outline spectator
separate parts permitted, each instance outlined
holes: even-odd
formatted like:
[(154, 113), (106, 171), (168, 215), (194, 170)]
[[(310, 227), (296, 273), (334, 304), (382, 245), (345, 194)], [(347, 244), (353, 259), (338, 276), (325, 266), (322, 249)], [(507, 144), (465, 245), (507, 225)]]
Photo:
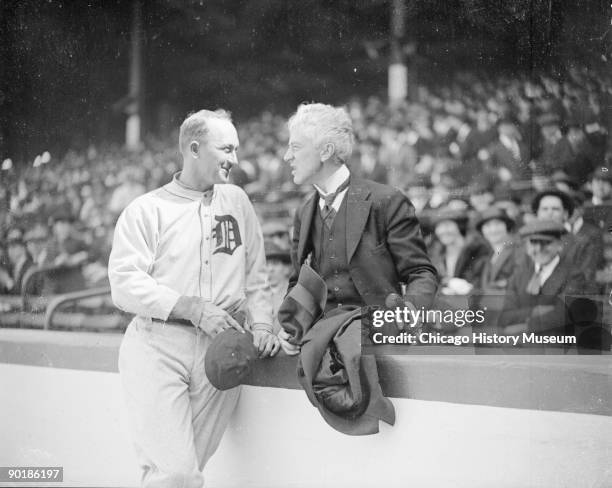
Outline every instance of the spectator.
[(277, 317), (278, 310), (286, 294), (289, 282), (289, 277), (291, 273), (291, 265), (290, 252), (288, 247), (282, 247), (272, 241), (265, 241), (265, 251), (266, 255), (268, 279), (272, 292), (272, 297), (274, 324), (274, 335), (280, 331), (281, 327)]
[(535, 221), (521, 228), (519, 232), (524, 239), (528, 257), (517, 268), (511, 277), (508, 286), (503, 311), (498, 322), (505, 334), (519, 334), (525, 332), (550, 333), (553, 329), (564, 326), (566, 319), (564, 300), (565, 295), (582, 294), (591, 289), (581, 270), (572, 265), (571, 258), (562, 252), (563, 246), (561, 238), (567, 231), (563, 225), (556, 221), (535, 219)]
[(23, 233), (17, 229), (12, 229), (7, 236), (7, 250), (10, 269), (8, 273), (6, 270), (0, 270), (0, 285), (6, 293), (18, 295), (22, 292), (23, 279), (26, 273), (33, 265), (32, 259), (28, 253), (23, 238)]
[(506, 289), (510, 277), (517, 264), (520, 255), (518, 247), (511, 232), (515, 223), (502, 208), (492, 207), (482, 212), (476, 226), (477, 230), (482, 234), (491, 248), (492, 252), (489, 258), (484, 264), (479, 285), (484, 294), (494, 291), (502, 291)]
[(37, 223), (25, 234), (24, 239), (26, 243), (29, 254), (32, 256), (33, 262), (36, 266), (44, 266), (50, 264), (49, 233), (48, 227), (41, 223)]
[(593, 175), (591, 181), (591, 185), (592, 197), (591, 201), (592, 205), (597, 205), (612, 204), (612, 170), (606, 167), (601, 167), (596, 170)]
[(467, 295), (478, 283), (490, 251), (481, 240), (467, 237), (467, 227), (468, 221), (465, 211), (443, 209), (436, 217), (434, 221), (434, 231), (438, 242), (433, 245), (430, 254), (432, 263), (437, 268), (441, 281), (443, 294), (452, 295)]

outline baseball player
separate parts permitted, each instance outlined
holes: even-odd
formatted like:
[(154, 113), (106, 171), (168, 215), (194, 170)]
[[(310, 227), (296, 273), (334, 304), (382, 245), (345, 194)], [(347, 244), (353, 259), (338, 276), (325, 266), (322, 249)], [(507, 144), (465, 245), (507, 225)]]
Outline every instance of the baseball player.
[(129, 325), (120, 348), (119, 367), (132, 434), (142, 472), (142, 487), (203, 487), (203, 467), (217, 447), (239, 396), (240, 386), (221, 392), (211, 385), (204, 371), (204, 357), (212, 337), (227, 328), (252, 330), (255, 345), (261, 357), (275, 355), (279, 348), (279, 341), (272, 333), (271, 297), (266, 272), (263, 237), (255, 212), (246, 194), (239, 187), (226, 183), (239, 143), (236, 130), (227, 112), (202, 110), (189, 116), (181, 125), (179, 139), (184, 168), (168, 184), (136, 199), (123, 211), (117, 223), (109, 265), (109, 274), (113, 301), (120, 309), (136, 315)]

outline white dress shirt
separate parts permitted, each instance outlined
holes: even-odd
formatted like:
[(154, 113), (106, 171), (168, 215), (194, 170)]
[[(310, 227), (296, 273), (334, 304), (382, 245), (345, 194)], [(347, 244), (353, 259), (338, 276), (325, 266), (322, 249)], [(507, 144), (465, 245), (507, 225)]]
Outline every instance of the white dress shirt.
[[(325, 204), (324, 197), (336, 191), (350, 176), (350, 171), (346, 165), (342, 164), (329, 178), (327, 182), (328, 192), (323, 191), (319, 186), (313, 185), (320, 195), (319, 202), (319, 207), (322, 211)], [(337, 213), (348, 190), (348, 188), (338, 194), (334, 200), (332, 207)]]

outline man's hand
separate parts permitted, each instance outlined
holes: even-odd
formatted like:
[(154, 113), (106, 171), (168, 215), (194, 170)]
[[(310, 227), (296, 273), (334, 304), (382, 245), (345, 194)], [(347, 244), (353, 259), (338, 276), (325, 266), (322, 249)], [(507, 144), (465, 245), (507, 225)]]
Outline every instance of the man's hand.
[(278, 337), (280, 341), (280, 347), (284, 350), (285, 354), (290, 356), (299, 354), (300, 350), (299, 346), (289, 343), (288, 340), (291, 336), (282, 328), (278, 333)]
[(253, 333), (254, 340), (253, 342), (259, 353), (260, 358), (268, 357), (273, 357), (279, 351), (280, 347), (280, 341), (278, 337), (270, 332), (266, 331), (255, 330)]
[(169, 319), (186, 319), (192, 322), (194, 326), (198, 327), (211, 337), (228, 328), (234, 328), (243, 333), (245, 332), (242, 326), (224, 310), (217, 306), (199, 297), (189, 297), (181, 296), (170, 314)]

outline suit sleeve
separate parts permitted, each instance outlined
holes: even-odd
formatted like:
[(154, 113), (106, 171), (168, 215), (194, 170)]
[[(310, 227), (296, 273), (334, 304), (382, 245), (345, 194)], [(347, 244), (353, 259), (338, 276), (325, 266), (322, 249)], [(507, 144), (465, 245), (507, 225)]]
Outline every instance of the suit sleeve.
[(302, 209), (301, 207), (296, 210), (295, 214), (293, 227), (290, 253), (292, 266), (291, 274), (289, 278), (288, 288), (287, 293), (295, 286), (298, 280), (300, 265), (297, 254), (298, 250), (300, 235), (300, 229), (301, 223), (300, 214)]
[(438, 286), (437, 272), (428, 257), (425, 244), (422, 237), (419, 223), (416, 217), (414, 208), (406, 196), (400, 192), (396, 192), (390, 197), (388, 206), (386, 210), (386, 220), (387, 246), (395, 264), (399, 279), (407, 285), (406, 296), (418, 307), (427, 307), (431, 305)]
[(122, 310), (145, 317), (167, 320), (180, 296), (178, 292), (166, 286), (161, 285), (148, 273), (155, 259), (156, 235), (156, 226), (153, 220), (155, 214), (152, 208), (148, 208), (140, 202), (133, 202), (119, 217), (115, 230), (112, 249), (110, 256), (108, 269), (112, 299), (115, 305)]

